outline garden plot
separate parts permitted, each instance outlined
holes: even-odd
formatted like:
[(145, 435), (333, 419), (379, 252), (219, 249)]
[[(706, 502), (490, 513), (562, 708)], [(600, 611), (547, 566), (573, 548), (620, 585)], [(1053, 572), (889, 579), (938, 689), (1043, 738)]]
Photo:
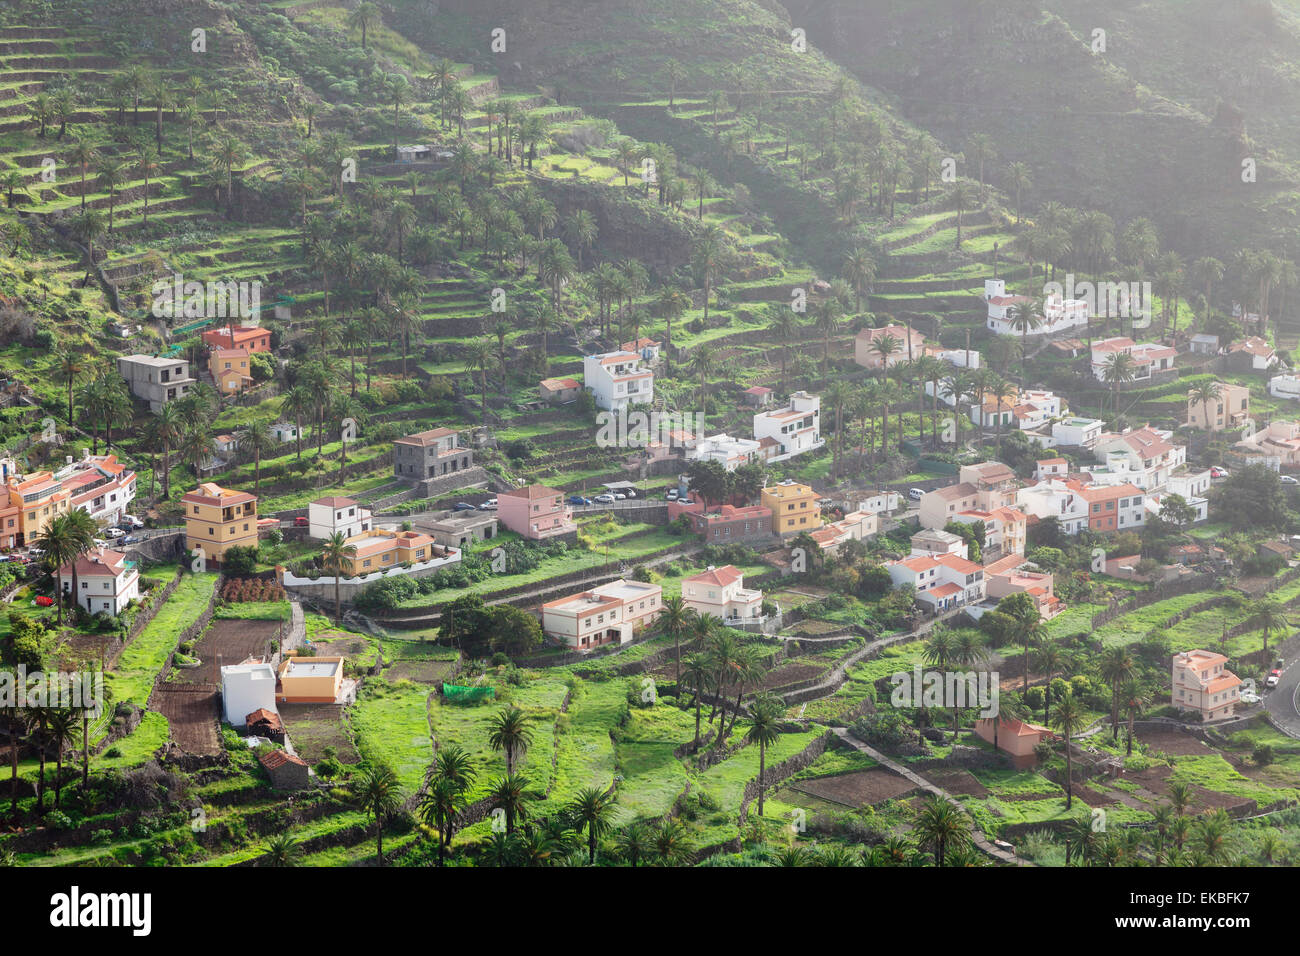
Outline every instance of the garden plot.
[(1153, 752), (1172, 756), (1187, 755), (1208, 755), (1216, 752), (1199, 738), (1191, 734), (1174, 731), (1149, 731), (1141, 730), (1136, 732), (1136, 739), (1147, 746)]
[(218, 732), (219, 696), (217, 689), (213, 685), (195, 684), (163, 683), (156, 688), (149, 702), (149, 707), (166, 717), (170, 728), (169, 739), (186, 753), (204, 756), (215, 756), (222, 753), (222, 743)]
[(199, 667), (190, 668), (174, 668), (168, 679), (170, 683), (219, 685), (221, 680), (221, 667), (239, 664), (250, 657), (269, 657), (272, 644), (279, 632), (280, 622), (273, 620), (239, 619), (215, 619), (195, 645), (192, 656), (200, 661)]
[(916, 786), (905, 778), (885, 768), (876, 768), (826, 777), (802, 780), (789, 784), (790, 788), (828, 802), (851, 807), (873, 806), (889, 800), (902, 798), (916, 792)]
[(361, 760), (353, 742), (342, 707), (333, 704), (311, 703), (307, 704), (281, 704), (279, 709), (287, 734), (298, 754), (309, 763), (313, 764), (325, 758), (325, 749), (332, 747), (337, 754), (337, 759), (344, 764), (356, 764)]

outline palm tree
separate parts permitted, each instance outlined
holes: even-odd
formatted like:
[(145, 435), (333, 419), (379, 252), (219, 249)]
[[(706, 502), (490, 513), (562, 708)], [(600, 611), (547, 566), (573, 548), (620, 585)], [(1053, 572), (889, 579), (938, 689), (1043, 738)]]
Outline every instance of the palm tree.
[(862, 300), (864, 293), (869, 291), (876, 279), (878, 272), (877, 261), (867, 249), (859, 247), (851, 251), (846, 258), (843, 269), (843, 276), (850, 284), (855, 294), (855, 313), (862, 313)]
[(114, 217), (117, 191), (126, 179), (125, 164), (110, 157), (100, 158), (96, 166), (97, 178), (101, 186), (109, 192), (109, 209), (108, 232), (111, 236), (114, 231)]
[(658, 621), (664, 632), (674, 640), (675, 682), (680, 688), (681, 682), (681, 664), (680, 641), (681, 636), (690, 625), (694, 610), (685, 605), (684, 600), (679, 596), (670, 596), (663, 599), (662, 606)]
[(1122, 705), (1128, 714), (1127, 738), (1126, 745), (1126, 755), (1131, 757), (1134, 735), (1135, 717), (1151, 704), (1151, 700), (1147, 695), (1143, 694), (1139, 685), (1133, 681), (1126, 682), (1121, 698)]
[(532, 718), (517, 707), (511, 705), (489, 718), (489, 743), (493, 750), (504, 751), (508, 775), (513, 774), (516, 761), (522, 759), (533, 742)]
[(1041, 640), (1036, 654), (1037, 666), (1044, 673), (1046, 681), (1044, 689), (1044, 723), (1050, 725), (1051, 697), (1051, 683), (1055, 675), (1061, 672), (1064, 666), (1065, 659), (1060, 645), (1054, 641)]
[(494, 358), (491, 342), (485, 338), (477, 338), (468, 343), (464, 369), (470, 373), (477, 371), (480, 379), (482, 411), (482, 421), (486, 426), (488, 413), (487, 392), (488, 383), (487, 376), (488, 370), (491, 366)]
[(1209, 410), (1211, 403), (1217, 403), (1222, 394), (1223, 388), (1221, 384), (1212, 380), (1205, 380), (1194, 384), (1189, 393), (1189, 398), (1193, 404), (1198, 404), (1202, 406), (1206, 431), (1210, 430)]
[(1010, 164), (1008, 168), (1008, 181), (1015, 196), (1016, 212), (1016, 221), (1018, 225), (1022, 222), (1021, 206), (1022, 193), (1033, 186), (1029, 166), (1022, 162), (1017, 161)]
[(291, 388), (285, 394), (280, 407), (280, 414), (290, 416), (295, 422), (296, 450), (297, 461), (301, 461), (302, 451), (302, 424), (303, 418), (310, 415), (314, 408), (314, 400), (310, 391), (304, 384), (298, 383)]
[(67, 420), (69, 425), (73, 425), (73, 385), (77, 377), (81, 375), (86, 368), (81, 359), (70, 351), (64, 350), (57, 354), (55, 362), (57, 373), (66, 386), (68, 411)]
[(949, 190), (948, 199), (957, 214), (955, 248), (960, 251), (962, 240), (963, 214), (975, 204), (977, 197), (968, 183), (956, 181)]
[(699, 375), (700, 383), (699, 399), (701, 413), (705, 412), (707, 408), (707, 376), (714, 371), (716, 356), (716, 346), (709, 342), (704, 342), (697, 346), (691, 356), (691, 368)]
[(1113, 398), (1113, 412), (1118, 415), (1120, 390), (1123, 385), (1132, 383), (1136, 377), (1136, 371), (1131, 356), (1123, 352), (1115, 352), (1108, 356), (1103, 366), (1103, 382), (1111, 386)]
[(302, 855), (302, 849), (298, 841), (287, 829), (276, 834), (267, 841), (263, 865), (273, 867), (295, 867)]
[(527, 788), (530, 782), (527, 777), (509, 772), (495, 783), (489, 795), (493, 807), (502, 809), (506, 817), (507, 835), (514, 834), (516, 823), (526, 821), (528, 814), (526, 802), (527, 798)]
[(680, 820), (674, 817), (669, 816), (662, 819), (653, 833), (651, 839), (654, 850), (661, 865), (670, 866), (678, 865), (689, 859), (692, 851), (688, 838), (686, 825)]
[[(682, 686), (690, 687), (694, 698), (695, 722), (695, 732), (692, 752), (698, 751), (700, 744), (700, 732), (702, 696), (708, 685), (712, 672), (711, 663), (704, 654), (692, 654), (685, 659), (683, 672), (679, 679), (685, 682)], [(714, 618), (707, 617), (710, 622)]]
[(964, 813), (946, 799), (936, 794), (929, 794), (913, 824), (912, 829), (920, 846), (932, 850), (936, 867), (943, 867), (948, 853), (966, 845), (970, 838), (969, 825)]
[(594, 244), (598, 236), (598, 230), (595, 218), (591, 212), (585, 209), (577, 209), (571, 215), (566, 225), (566, 232), (578, 252), (578, 269), (583, 270), (583, 256), (584, 250), (590, 249)]
[(766, 748), (776, 742), (780, 736), (780, 725), (784, 712), (784, 702), (774, 695), (764, 693), (755, 698), (751, 705), (751, 724), (745, 738), (749, 743), (758, 743), (760, 755), (758, 781), (758, 818), (763, 816), (765, 784), (765, 766)]
[(1249, 619), (1252, 625), (1261, 629), (1263, 641), (1263, 655), (1267, 659), (1270, 634), (1274, 631), (1283, 630), (1291, 625), (1281, 604), (1274, 598), (1266, 596), (1252, 603), (1250, 610)]
[(73, 141), (69, 154), (69, 161), (79, 169), (81, 181), (80, 209), (84, 211), (86, 199), (86, 180), (88, 169), (96, 163), (99, 155), (96, 149), (83, 139), (78, 138)]
[(417, 812), (426, 825), (438, 830), (438, 866), (443, 867), (446, 849), (453, 839), (456, 820), (465, 805), (464, 788), (454, 780), (445, 776), (439, 775), (434, 779), (421, 798)]
[(276, 450), (278, 443), (270, 429), (270, 423), (265, 419), (255, 419), (242, 429), (238, 438), (238, 446), (241, 453), (254, 457), (255, 471), (255, 489), (254, 494), (260, 496), (260, 468), (263, 455), (269, 455)]
[(380, 866), (384, 864), (382, 839), (384, 818), (394, 814), (401, 808), (403, 797), (398, 779), (391, 769), (381, 765), (364, 765), (355, 776), (355, 790), (358, 801), (368, 820), (372, 818), (376, 821), (377, 856)]
[(1107, 649), (1103, 654), (1099, 668), (1100, 676), (1111, 685), (1112, 695), (1111, 717), (1114, 742), (1118, 739), (1120, 699), (1120, 689), (1134, 674), (1135, 664), (1126, 647), (1118, 646)]
[(648, 855), (652, 848), (652, 832), (648, 823), (642, 820), (635, 820), (621, 830), (617, 838), (618, 851), (628, 862), (632, 868), (636, 868), (641, 859)]
[(588, 864), (593, 866), (598, 840), (610, 829), (616, 796), (611, 792), (602, 791), (599, 787), (588, 787), (582, 789), (568, 806), (568, 810), (575, 822), (575, 829), (579, 834), (586, 828), (588, 840)]
[(351, 13), (348, 18), (348, 24), (351, 29), (360, 29), (363, 51), (367, 51), (367, 33), (370, 28), (382, 22), (380, 11), (377, 5), (369, 0), (363, 0)]
[(1060, 729), (1063, 737), (1066, 760), (1066, 770), (1067, 812), (1072, 808), (1072, 761), (1071, 738), (1080, 727), (1084, 719), (1084, 710), (1074, 697), (1072, 691), (1067, 691), (1057, 703), (1057, 711), (1053, 725)]
[(6, 192), (7, 202), (7, 207), (13, 210), (15, 193), (21, 193), (25, 195), (30, 195), (23, 173), (17, 169), (9, 169), (0, 174), (0, 188)]
[(56, 764), (54, 809), (59, 811), (62, 780), (62, 762), (65, 745), (72, 736), (75, 728), (75, 717), (71, 710), (63, 709), (54, 709), (49, 712), (46, 723), (47, 734), (54, 744), (56, 752)]
[(1008, 310), (1007, 316), (1010, 327), (1020, 334), (1022, 355), (1020, 384), (1023, 389), (1026, 382), (1027, 348), (1027, 335), (1042, 326), (1045, 316), (1045, 308), (1043, 299), (1039, 297), (1027, 297), (1025, 301), (1012, 305)]
[(63, 602), (62, 571), (63, 567), (76, 561), (84, 551), (82, 534), (68, 519), (68, 514), (62, 514), (51, 520), (35, 537), (35, 545), (44, 552), (44, 563), (54, 572), (56, 597), (55, 603), (57, 624), (61, 627)]
[(336, 623), (341, 623), (341, 578), (348, 572), (357, 553), (356, 547), (347, 543), (347, 539), (342, 532), (334, 532), (324, 543), (321, 556), (323, 569), (334, 577), (336, 605)]
[(725, 255), (722, 232), (718, 227), (710, 225), (706, 227), (696, 240), (693, 261), (696, 275), (703, 285), (704, 297), (704, 307), (703, 320), (706, 325), (708, 320), (709, 298), (713, 285), (721, 272)]

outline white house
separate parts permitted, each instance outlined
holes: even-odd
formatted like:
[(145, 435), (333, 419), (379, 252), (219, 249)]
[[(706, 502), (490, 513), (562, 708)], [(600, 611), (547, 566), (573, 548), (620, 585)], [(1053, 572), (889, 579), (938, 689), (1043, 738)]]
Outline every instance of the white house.
[[(123, 553), (102, 548), (97, 548), (81, 556), (76, 563), (77, 604), (91, 614), (105, 612), (115, 616), (121, 614), (129, 602), (139, 598), (139, 574), (134, 562), (128, 561)], [(60, 569), (60, 582), (65, 593), (71, 592), (73, 584), (73, 567), (71, 562)]]
[(876, 514), (886, 514), (894, 512), (899, 508), (901, 501), (900, 493), (889, 491), (878, 491), (865, 498), (858, 501), (856, 510)]
[(646, 363), (652, 365), (658, 361), (661, 353), (662, 343), (649, 338), (644, 337), (633, 342), (623, 343), (620, 347), (621, 351), (639, 354)]
[(701, 439), (687, 454), (687, 460), (718, 461), (729, 472), (745, 464), (758, 460), (760, 453), (760, 443), (755, 440), (738, 438), (725, 434), (719, 434)]
[(1146, 381), (1159, 373), (1172, 370), (1177, 353), (1175, 348), (1152, 343), (1137, 343), (1126, 337), (1114, 337), (1093, 342), (1091, 354), (1091, 366), (1093, 375), (1098, 381), (1105, 382), (1107, 370), (1114, 355), (1125, 354), (1130, 358), (1134, 382)]
[(309, 536), (314, 539), (324, 540), (336, 533), (341, 533), (347, 539), (372, 529), (372, 511), (360, 506), (357, 501), (344, 497), (326, 497), (310, 503), (308, 508), (309, 528)]
[(273, 713), (278, 713), (275, 700), (276, 674), (271, 664), (258, 662), (221, 667), (222, 685), (223, 719), (236, 727), (244, 726), (247, 715), (264, 708)]
[(1232, 345), (1228, 349), (1228, 353), (1231, 358), (1246, 365), (1249, 369), (1258, 371), (1267, 370), (1283, 364), (1273, 348), (1262, 338), (1255, 335)]
[(1271, 396), (1284, 399), (1295, 400), (1300, 400), (1300, 375), (1290, 374), (1281, 374), (1271, 378), (1268, 383), (1268, 391)]
[(652, 404), (654, 399), (654, 372), (642, 366), (643, 359), (640, 353), (628, 351), (618, 351), (584, 357), (584, 385), (593, 395), (596, 404), (599, 408), (610, 411), (624, 410), (631, 406)]
[(1049, 295), (1044, 300), (1044, 313), (1038, 326), (1023, 333), (1015, 328), (1011, 320), (1013, 308), (1030, 301), (1030, 296), (1007, 295), (1004, 279), (985, 280), (984, 299), (987, 305), (987, 328), (999, 335), (1018, 336), (1050, 335), (1076, 328), (1086, 328), (1089, 320), (1089, 306), (1085, 299), (1065, 299), (1059, 295)]
[(609, 643), (626, 643), (655, 619), (662, 610), (662, 588), (658, 585), (620, 579), (571, 596), (542, 604), (542, 628), (546, 634), (576, 649), (587, 650)]
[(721, 568), (710, 567), (704, 572), (684, 579), (682, 585), (682, 597), (685, 604), (700, 614), (718, 618), (727, 623), (742, 623), (748, 621), (759, 621), (762, 617), (762, 591), (744, 588), (743, 573), (734, 566), (728, 565)]
[(1051, 424), (1051, 447), (1079, 447), (1091, 449), (1102, 435), (1105, 423), (1101, 420), (1078, 417), (1071, 417)]
[[(1208, 501), (1205, 497), (1183, 495), (1186, 504), (1195, 510), (1197, 516), (1194, 521), (1198, 522), (1208, 520)], [(1158, 516), (1169, 494), (1152, 494), (1145, 496), (1144, 505), (1149, 516)]]
[(969, 558), (969, 547), (966, 539), (956, 534), (940, 529), (924, 529), (911, 536), (911, 557), (924, 556), (954, 555), (963, 558)]
[(754, 438), (761, 443), (768, 438), (774, 451), (766, 457), (769, 462), (782, 461), (823, 446), (824, 442), (820, 435), (820, 397), (801, 391), (791, 394), (789, 403), (784, 407), (754, 414)]
[(918, 601), (928, 605), (936, 613), (984, 601), (987, 593), (983, 569), (980, 565), (952, 554), (938, 555), (922, 555), (887, 564), (893, 587), (913, 586)]
[(271, 432), (278, 442), (282, 443), (286, 443), (297, 440), (298, 432), (296, 425), (291, 422), (277, 422), (271, 426)]
[(1106, 466), (1100, 469), (1088, 469), (1094, 483), (1106, 485), (1129, 481), (1145, 491), (1155, 491), (1164, 487), (1175, 472), (1186, 464), (1186, 447), (1172, 443), (1172, 432), (1146, 426), (1121, 433), (1107, 433), (1100, 436), (1093, 448), (1094, 456)]
[(1064, 480), (1050, 478), (1019, 489), (1017, 493), (1017, 508), (1028, 515), (1034, 516), (1041, 520), (1055, 518), (1063, 533), (1075, 535), (1088, 525), (1088, 504), (1074, 483), (1067, 484)]
[(117, 455), (92, 456), (86, 453), (81, 461), (69, 463), (53, 475), (68, 495), (70, 508), (83, 510), (95, 520), (114, 524), (122, 520), (136, 496), (137, 479), (135, 473), (117, 460)]

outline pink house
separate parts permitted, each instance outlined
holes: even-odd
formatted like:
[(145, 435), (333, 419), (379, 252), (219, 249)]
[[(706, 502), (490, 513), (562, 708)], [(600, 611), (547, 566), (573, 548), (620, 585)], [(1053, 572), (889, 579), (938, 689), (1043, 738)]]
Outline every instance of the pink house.
[(998, 717), (977, 720), (974, 728), (976, 735), (990, 743), (994, 741), (994, 721), (998, 720), (997, 733), (997, 749), (1004, 751), (1011, 756), (1014, 766), (1018, 769), (1033, 765), (1036, 761), (1035, 749), (1039, 743), (1055, 739), (1055, 735), (1047, 728), (1022, 721)]
[(1172, 663), (1172, 684), (1171, 703), (1180, 710), (1197, 712), (1204, 722), (1233, 716), (1242, 679), (1226, 668), (1227, 659), (1224, 655), (1199, 649), (1175, 654)]
[(540, 540), (575, 532), (576, 526), (572, 519), (572, 511), (565, 503), (563, 492), (541, 485), (530, 485), (513, 491), (501, 493), (498, 497), (498, 517), (500, 524), (528, 539)]

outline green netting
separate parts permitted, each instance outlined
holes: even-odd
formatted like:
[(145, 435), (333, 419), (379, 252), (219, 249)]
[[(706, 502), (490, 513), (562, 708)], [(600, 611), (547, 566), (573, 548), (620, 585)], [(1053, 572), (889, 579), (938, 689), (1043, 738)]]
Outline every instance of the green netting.
[(482, 686), (472, 687), (443, 683), (442, 688), (443, 697), (449, 700), (467, 702), (495, 698), (495, 688), (491, 686)]

